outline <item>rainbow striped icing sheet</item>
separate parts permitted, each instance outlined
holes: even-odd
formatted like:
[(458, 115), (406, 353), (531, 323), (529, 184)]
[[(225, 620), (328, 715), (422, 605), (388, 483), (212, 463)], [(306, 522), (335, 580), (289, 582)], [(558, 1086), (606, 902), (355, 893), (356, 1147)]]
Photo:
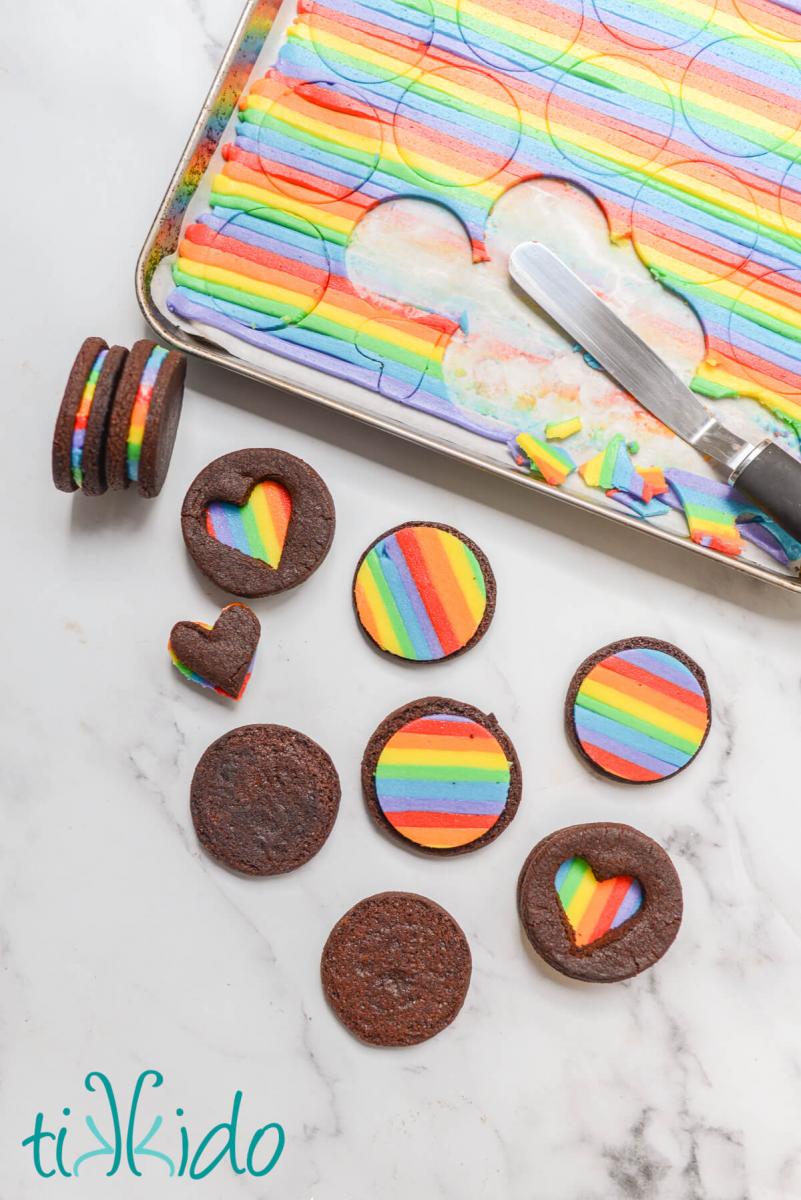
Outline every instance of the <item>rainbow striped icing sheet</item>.
[(139, 464), (147, 419), (154, 388), (161, 366), (170, 351), (157, 345), (151, 352), (145, 364), (131, 411), (126, 450), (127, 474), (130, 481), (137, 482), (139, 473)]
[(429, 525), (404, 526), (382, 538), (368, 551), (357, 570), (354, 593), (358, 618), (370, 638), (385, 652), (406, 659), (418, 661), (439, 660), (464, 648), (478, 631), (487, 609), (487, 590), (481, 566), (470, 547), (452, 532)]
[(576, 946), (584, 948), (611, 931), (620, 927), (640, 910), (643, 902), (643, 892), (639, 881), (630, 876), (619, 876), (604, 880), (597, 880), (590, 865), (583, 857), (573, 857), (562, 863), (555, 874), (555, 885), (558, 897), (572, 930)]
[[(421, 280), (418, 299), (353, 278), (354, 252), (390, 199), (443, 207), (460, 222), (456, 237), (477, 273), (496, 284), (511, 246), (492, 243), (492, 225), (519, 185), (563, 183), (571, 192), (559, 204), (585, 199), (605, 227), (583, 262), (591, 286), (607, 297), (620, 273), (613, 262), (597, 280), (592, 273), (610, 246), (639, 259), (640, 273), (667, 303), (678, 296), (690, 307), (673, 325), (676, 334), (695, 313), (705, 335), (686, 356), (686, 377), (727, 416), (742, 409), (753, 431), (766, 433), (798, 452), (801, 404), (801, 12), (774, 0), (458, 0), (301, 0), (273, 65), (246, 88), (221, 163), (182, 232), (165, 306), (173, 316), (202, 330), (337, 376), (518, 450), (515, 437), (527, 433), (543, 463), (557, 462), (552, 485), (580, 492), (584, 478), (568, 469), (593, 458), (632, 416), (619, 391), (609, 390), (606, 416), (585, 423), (565, 458), (541, 448), (546, 423), (565, 416), (552, 408), (554, 388), (565, 394), (572, 367), (531, 349), (529, 387), (515, 387), (511, 359), (512, 318), (476, 364), (471, 357), (473, 309), (459, 308), (464, 273), (445, 297), (414, 242), (400, 256)], [(598, 498), (647, 520), (671, 521), (684, 512), (614, 487)], [(665, 454), (636, 466), (707, 469), (651, 421)], [(694, 521), (684, 535), (728, 554), (742, 551), (741, 538), (710, 539)], [(648, 338), (651, 300), (644, 295), (631, 311)], [(603, 385), (588, 384), (586, 369), (570, 410)], [(786, 562), (787, 547), (774, 541), (770, 552)], [(530, 220), (519, 240), (542, 233)], [(429, 240), (432, 254), (454, 234)], [(522, 373), (524, 337), (515, 343)], [(495, 391), (492, 375), (508, 371)]]
[(289, 491), (277, 481), (264, 481), (254, 487), (244, 505), (240, 507), (232, 503), (217, 501), (207, 506), (206, 525), (208, 533), (217, 540), (276, 569), (279, 565), (291, 516), (292, 505)]
[(510, 765), (500, 744), (491, 732), (475, 721), (448, 713), (435, 713), (409, 722), (392, 735), (382, 750), (375, 769), (375, 791), (381, 811), (395, 831), (410, 841), (427, 848), (446, 849), (467, 845), (485, 835), (496, 823), (505, 809), (510, 788)]
[(573, 723), (580, 746), (586, 755), (606, 773), (631, 782), (648, 782), (668, 777), (687, 765), (699, 750), (709, 726), (708, 701), (703, 689), (691, 670), (679, 659), (661, 650), (639, 647), (621, 650), (595, 664), (583, 678), (574, 700)]
[(99, 352), (92, 366), (85, 382), (75, 419), (71, 443), (71, 472), (73, 480), (77, 487), (82, 487), (83, 481), (82, 463), (87, 423), (92, 404), (97, 383), (108, 352), (107, 348)]

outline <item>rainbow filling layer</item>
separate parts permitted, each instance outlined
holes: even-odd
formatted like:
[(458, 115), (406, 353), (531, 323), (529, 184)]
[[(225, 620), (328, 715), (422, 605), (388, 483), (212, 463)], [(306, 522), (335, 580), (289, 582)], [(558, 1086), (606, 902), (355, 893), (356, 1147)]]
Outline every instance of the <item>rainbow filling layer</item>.
[(126, 456), (128, 479), (132, 482), (137, 482), (139, 473), (139, 464), (146, 425), (154, 388), (161, 366), (169, 353), (167, 349), (156, 345), (151, 352), (145, 364), (138, 387), (132, 410), (127, 439)]
[(252, 490), (245, 504), (241, 507), (228, 502), (216, 501), (208, 506), (206, 514), (207, 532), (218, 541), (262, 562), (275, 569), (279, 566), (291, 517), (292, 505), (290, 494), (283, 484), (270, 480), (257, 484)]
[(428, 848), (447, 849), (466, 845), (480, 838), (495, 825), (507, 804), (510, 782), (510, 765), (501, 746), (492, 733), (476, 722), (457, 715), (441, 713), (429, 715), (410, 722), (394, 733), (381, 751), (375, 771), (375, 791), (381, 810), (392, 827), (408, 840)]
[(449, 531), (425, 525), (405, 527), (383, 538), (366, 555), (357, 572), (354, 591), (358, 617), (366, 632), (382, 650), (402, 658), (419, 661), (430, 661), (443, 658), (466, 646), (477, 632), (486, 611), (486, 585), (479, 562), (470, 547)]
[(574, 701), (573, 720), (579, 744), (587, 756), (607, 773), (630, 782), (649, 782), (670, 776), (688, 764), (701, 746), (709, 724), (709, 711), (706, 695), (692, 671), (680, 660), (661, 650), (642, 647), (623, 650), (604, 659), (591, 668), (582, 681)]
[(76, 415), (72, 433), (70, 462), (72, 478), (77, 487), (82, 487), (83, 481), (83, 474), (82, 463), (87, 424), (98, 380), (109, 349), (104, 348), (97, 355), (86, 379)]
[(597, 880), (589, 863), (582, 857), (573, 857), (560, 864), (555, 877), (555, 886), (561, 904), (572, 930), (577, 948), (587, 946), (628, 921), (640, 910), (643, 902), (643, 892), (640, 882), (631, 876), (619, 876), (604, 880)]

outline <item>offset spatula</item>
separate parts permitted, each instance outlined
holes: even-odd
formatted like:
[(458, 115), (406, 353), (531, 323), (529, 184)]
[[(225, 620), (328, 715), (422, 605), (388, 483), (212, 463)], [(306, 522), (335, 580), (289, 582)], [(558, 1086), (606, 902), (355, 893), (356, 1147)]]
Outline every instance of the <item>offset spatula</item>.
[(797, 539), (801, 541), (801, 463), (769, 440), (751, 444), (718, 422), (694, 393), (674, 374), (667, 364), (549, 249), (535, 241), (518, 245), (510, 257), (510, 273), (519, 286), (613, 377), (619, 384), (671, 430), (725, 470), (727, 482), (735, 485)]

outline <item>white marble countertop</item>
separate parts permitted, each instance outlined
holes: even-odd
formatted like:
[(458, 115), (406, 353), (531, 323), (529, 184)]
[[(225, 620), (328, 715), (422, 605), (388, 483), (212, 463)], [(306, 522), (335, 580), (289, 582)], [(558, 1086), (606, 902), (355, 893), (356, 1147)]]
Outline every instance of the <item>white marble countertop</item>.
[[(3, 835), (0, 841), (0, 1174), (3, 1194), (21, 1200), (64, 1188), (82, 1197), (142, 1195), (142, 1183), (90, 1161), (77, 1182), (42, 1180), (22, 1146), (38, 1111), (68, 1127), (65, 1162), (92, 1145), (83, 1116), (101, 1111), (81, 1086), (88, 1071), (105, 1071), (125, 1102), (141, 1069), (159, 1069), (165, 1087), (142, 1107), (167, 1114), (158, 1144), (176, 1146), (179, 1105), (194, 1139), (229, 1114), (233, 1093), (243, 1090), (242, 1128), (279, 1120), (288, 1140), (276, 1170), (262, 1181), (221, 1168), (193, 1187), (206, 1197), (280, 1197), (284, 1200), (613, 1200), (743, 1200), (801, 1196), (801, 912), (796, 879), (801, 833), (796, 751), (801, 733), (801, 600), (486, 477), (314, 407), (194, 362), (168, 485), (155, 503), (126, 494), (94, 500), (57, 494), (49, 480), (49, 442), (64, 376), (79, 341), (89, 333), (129, 344), (144, 332), (132, 289), (135, 257), (238, 13), (238, 0), (141, 0), (137, 5), (48, 1), (7, 11), (0, 78), (8, 118), (2, 347), (5, 412)], [(175, 619), (210, 618), (224, 600), (186, 560), (177, 517), (192, 476), (217, 453), (250, 445), (276, 445), (308, 459), (330, 483), (338, 510), (338, 533), (325, 566), (299, 591), (257, 604), (264, 634), (252, 685), (237, 711), (185, 684), (169, 666), (164, 643)], [(513, 900), (517, 870), (532, 844), (556, 827), (594, 819), (627, 820), (667, 846), (681, 875), (687, 912), (677, 943), (658, 967), (622, 986), (574, 986), (543, 968), (522, 942)], [(481, 853), (435, 863), (407, 854), (375, 832), (359, 795), (359, 761), (367, 735), (393, 706), (433, 691), (493, 709), (516, 743), (524, 769), (524, 801), (511, 829)], [(448, 907), (468, 933), (475, 970), (465, 1010), (441, 1037), (408, 1051), (374, 1051), (355, 1042), (327, 1009), (318, 980), (319, 952), (333, 922), (357, 899), (384, 888), (421, 891)], [(232, 877), (200, 853), (188, 815), (188, 788), (195, 763), (208, 742), (238, 724), (266, 720), (300, 727), (330, 751), (344, 784), (340, 818), (322, 853), (297, 873), (263, 882)], [(567, 747), (560, 720), (565, 686), (575, 664), (598, 644), (641, 632), (678, 642), (706, 668), (714, 698), (714, 730), (697, 762), (677, 779), (643, 791), (601, 783), (585, 771)], [(354, 626), (349, 589), (355, 558), (377, 532), (413, 516), (455, 523), (487, 549), (499, 582), (493, 628), (473, 652), (449, 664), (407, 669), (372, 654)], [(144, 1169), (164, 1196), (165, 1164), (150, 1159)]]

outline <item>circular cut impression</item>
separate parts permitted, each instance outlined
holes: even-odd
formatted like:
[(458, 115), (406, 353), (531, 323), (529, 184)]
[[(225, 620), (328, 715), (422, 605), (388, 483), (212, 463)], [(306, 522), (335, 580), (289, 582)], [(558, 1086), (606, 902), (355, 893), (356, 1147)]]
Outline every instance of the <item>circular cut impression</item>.
[(704, 672), (687, 654), (669, 643), (647, 637), (636, 637), (609, 644), (588, 657), (577, 670), (568, 688), (565, 713), (568, 736), (579, 753), (594, 770), (607, 777), (631, 784), (651, 783), (671, 776), (684, 769), (698, 753), (707, 736), (710, 724), (710, 697)]
[(596, 823), (567, 827), (546, 837), (529, 853), (518, 880), (518, 912), (530, 944), (549, 965), (569, 977), (590, 982), (612, 982), (632, 977), (656, 963), (673, 942), (680, 926), (683, 906), (680, 880), (668, 855), (657, 843), (629, 825), (610, 823)]
[(410, 661), (427, 662), (443, 660), (467, 650), (484, 635), (495, 610), (496, 584), (489, 562), (478, 546), (454, 528), (431, 522), (409, 522), (385, 532), (370, 545), (358, 563), (353, 586), (354, 605), (359, 622), (368, 638), (384, 653)]
[(521, 771), (514, 747), (494, 716), (466, 704), (441, 697), (427, 697), (402, 707), (386, 717), (369, 741), (362, 763), (362, 786), (368, 809), (379, 827), (407, 845), (436, 856), (459, 854), (478, 849), (497, 838), (515, 816), (521, 796)]
[(306, 735), (280, 725), (250, 725), (237, 728), (218, 739), (205, 752), (196, 767), (191, 786), (191, 813), (198, 839), (210, 855), (233, 870), (252, 875), (276, 875), (296, 869), (315, 855), (328, 838), (338, 813), (341, 783), (329, 755)]
[(219, 457), (202, 470), (187, 491), (180, 518), (185, 543), (198, 568), (220, 588), (237, 596), (256, 597), (279, 592), (301, 584), (318, 568), (327, 554), (334, 536), (335, 512), (331, 494), (321, 477), (304, 461), (278, 449), (245, 449)]
[(348, 911), (334, 927), (325, 945), (321, 962), (322, 984), (330, 1006), (345, 1026), (359, 1039), (374, 1046), (409, 1046), (429, 1039), (449, 1025), (461, 1008), (469, 985), (472, 966), (470, 950), (464, 933), (451, 915), (433, 901), (413, 893), (387, 892), (367, 897)]

